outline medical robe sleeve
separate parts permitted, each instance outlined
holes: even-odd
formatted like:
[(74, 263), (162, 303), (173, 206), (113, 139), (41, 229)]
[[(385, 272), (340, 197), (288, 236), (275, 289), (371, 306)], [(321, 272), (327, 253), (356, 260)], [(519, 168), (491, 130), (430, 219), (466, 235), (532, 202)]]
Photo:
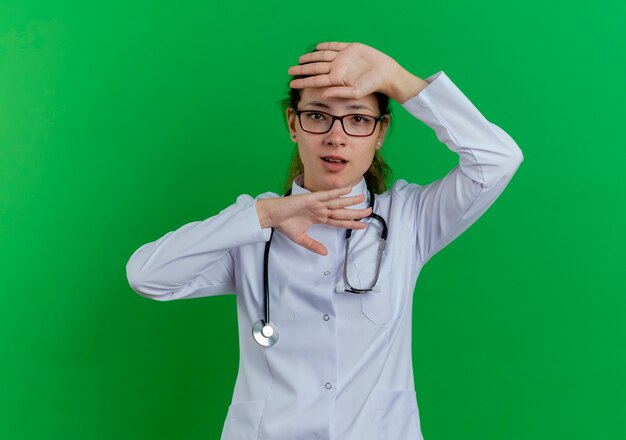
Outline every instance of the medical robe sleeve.
[(402, 104), (405, 109), (434, 130), (438, 139), (459, 156), (459, 163), (444, 177), (426, 186), (422, 186), (401, 181), (394, 186), (394, 190), (408, 194), (408, 201), (403, 208), (402, 219), (416, 237), (416, 254), (420, 264), (424, 264), (435, 254), (462, 233), (485, 212), (502, 192), (523, 160), (523, 154), (512, 138), (499, 127), (489, 122), (448, 77), (441, 71), (426, 79), (430, 83), (422, 91)]
[(240, 195), (234, 204), (206, 220), (189, 223), (151, 243), (144, 244), (132, 254), (126, 266), (127, 278), (132, 289), (142, 296), (161, 301), (234, 293), (233, 261), (230, 250), (239, 246), (269, 240), (270, 228), (261, 228), (256, 210), (256, 200), (248, 195)]

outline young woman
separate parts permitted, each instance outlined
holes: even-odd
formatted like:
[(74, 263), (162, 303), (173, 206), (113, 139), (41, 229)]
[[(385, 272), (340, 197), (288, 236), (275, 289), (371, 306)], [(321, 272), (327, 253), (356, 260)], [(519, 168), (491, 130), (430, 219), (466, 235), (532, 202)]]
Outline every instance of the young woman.
[[(331, 42), (318, 44), (315, 51), (305, 54), (287, 72), (293, 76), (286, 116), (291, 137), (299, 152), (293, 166), (288, 194), (265, 193), (254, 198), (241, 194), (234, 204), (206, 220), (190, 223), (135, 251), (127, 264), (128, 281), (137, 294), (160, 301), (236, 293), (240, 344), (240, 368), (221, 439), (422, 439), (413, 376), (411, 350), (411, 311), (413, 292), (420, 270), (428, 260), (476, 221), (502, 192), (524, 159), (519, 147), (503, 130), (488, 121), (441, 70), (423, 81), (386, 55), (364, 44)], [(439, 140), (459, 155), (459, 164), (444, 177), (424, 187), (398, 179), (388, 191), (385, 186), (386, 167), (379, 154), (389, 125), (388, 102), (389, 97), (434, 130)]]

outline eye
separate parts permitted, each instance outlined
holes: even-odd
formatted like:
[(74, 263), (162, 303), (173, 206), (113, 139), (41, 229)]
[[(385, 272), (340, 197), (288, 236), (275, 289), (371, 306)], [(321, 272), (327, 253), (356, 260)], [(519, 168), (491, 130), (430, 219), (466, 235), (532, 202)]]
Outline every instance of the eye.
[(305, 115), (308, 119), (315, 121), (322, 121), (326, 119), (326, 117), (323, 113), (317, 112), (306, 112)]
[(362, 115), (358, 115), (354, 114), (356, 115), (352, 115), (351, 120), (353, 123), (360, 124), (366, 124), (370, 122), (372, 118), (368, 116)]

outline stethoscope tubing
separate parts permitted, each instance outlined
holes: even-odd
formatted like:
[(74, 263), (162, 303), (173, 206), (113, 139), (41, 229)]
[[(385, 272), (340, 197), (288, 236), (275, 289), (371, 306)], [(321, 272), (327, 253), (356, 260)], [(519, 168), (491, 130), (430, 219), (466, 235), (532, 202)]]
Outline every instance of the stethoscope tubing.
[(272, 226), (269, 239), (265, 246), (264, 253), (264, 265), (263, 269), (264, 271), (264, 325), (266, 325), (270, 322), (269, 289), (269, 271), (268, 267), (270, 247), (274, 232), (275, 229)]
[[(263, 275), (264, 293), (264, 316), (263, 320), (257, 321), (254, 325), (252, 329), (253, 336), (256, 342), (265, 347), (273, 346), (278, 341), (278, 329), (271, 323), (270, 310), (269, 279), (269, 255), (271, 244), (275, 229), (272, 226), (269, 239), (266, 243), (264, 251)], [(347, 273), (349, 246), (352, 234), (352, 229), (346, 229), (346, 247), (344, 259), (344, 271), (343, 275), (346, 286), (343, 291), (355, 294), (363, 294), (374, 290), (380, 273), (380, 266), (388, 233), (388, 228), (386, 223), (382, 216), (374, 213), (375, 194), (369, 189), (371, 213), (367, 218), (373, 218), (379, 221), (382, 226), (381, 236), (379, 242), (378, 256), (377, 260), (376, 273), (373, 283), (369, 288), (363, 289), (356, 288), (350, 285)], [(284, 197), (291, 195), (291, 189), (285, 193)]]

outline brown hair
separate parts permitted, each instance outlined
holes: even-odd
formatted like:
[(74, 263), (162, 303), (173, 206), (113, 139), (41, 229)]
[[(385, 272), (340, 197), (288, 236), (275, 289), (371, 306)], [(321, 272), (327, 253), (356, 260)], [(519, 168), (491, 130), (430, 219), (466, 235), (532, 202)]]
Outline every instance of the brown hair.
[[(379, 149), (375, 151), (375, 155), (369, 168), (364, 175), (367, 186), (373, 190), (375, 194), (380, 194), (386, 191), (387, 187), (387, 180), (392, 176), (392, 171), (388, 164), (385, 162)], [(299, 175), (304, 173), (304, 167), (302, 162), (296, 145), (294, 148), (293, 158), (289, 167), (287, 177), (285, 183), (285, 192), (291, 188), (293, 180)], [(281, 100), (283, 115), (286, 119), (286, 110), (290, 107), (294, 110), (296, 110), (301, 97), (301, 90), (288, 87), (287, 98)], [(391, 127), (391, 108), (389, 96), (379, 92), (374, 93), (377, 100), (380, 112), (389, 115), (387, 119), (389, 124), (389, 130)], [(306, 77), (305, 76), (291, 76), (287, 84), (291, 83), (291, 80)], [(315, 50), (315, 44), (306, 52), (311, 52)]]

